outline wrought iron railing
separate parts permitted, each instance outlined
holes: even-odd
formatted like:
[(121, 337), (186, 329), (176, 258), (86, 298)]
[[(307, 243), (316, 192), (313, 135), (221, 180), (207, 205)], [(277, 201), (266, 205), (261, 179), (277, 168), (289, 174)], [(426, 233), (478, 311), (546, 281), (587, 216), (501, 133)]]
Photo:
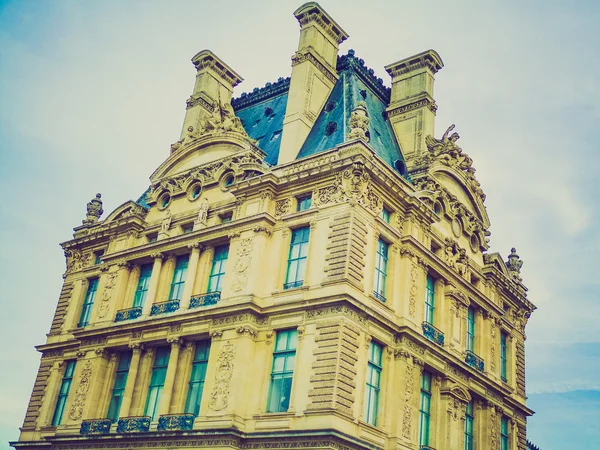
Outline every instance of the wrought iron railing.
[(157, 429), (158, 431), (179, 430), (192, 430), (193, 428), (195, 416), (193, 414), (185, 413), (180, 414), (174, 414), (162, 415), (159, 417)]
[(481, 372), (484, 372), (484, 360), (473, 352), (467, 349), (466, 353), (465, 362), (472, 367)]
[(305, 280), (300, 280), (296, 281), (283, 284), (283, 288), (285, 290), (300, 287), (303, 285), (304, 281)]
[(421, 445), (420, 448), (420, 450), (435, 450), (435, 448), (427, 445)]
[(142, 315), (143, 308), (141, 307), (135, 307), (121, 310), (117, 311), (116, 316), (114, 322), (118, 322), (137, 319)]
[(81, 424), (80, 430), (80, 434), (84, 435), (91, 434), (109, 434), (112, 421), (109, 419), (90, 419), (88, 420), (83, 420)]
[(211, 292), (203, 294), (193, 296), (190, 300), (189, 308), (193, 308), (214, 305), (218, 303), (221, 297), (221, 292), (216, 290), (215, 292)]
[(422, 327), (424, 336), (433, 342), (441, 346), (445, 345), (444, 344), (444, 333), (428, 322), (423, 322)]
[(130, 417), (121, 418), (118, 420), (116, 432), (119, 433), (127, 433), (148, 432), (149, 430), (151, 418), (150, 416), (134, 416)]
[(374, 291), (373, 294), (377, 299), (384, 303), (386, 302), (386, 298), (383, 295), (376, 291)]
[(150, 312), (150, 316), (173, 312), (179, 309), (180, 305), (179, 299), (174, 299), (167, 301), (153, 304)]

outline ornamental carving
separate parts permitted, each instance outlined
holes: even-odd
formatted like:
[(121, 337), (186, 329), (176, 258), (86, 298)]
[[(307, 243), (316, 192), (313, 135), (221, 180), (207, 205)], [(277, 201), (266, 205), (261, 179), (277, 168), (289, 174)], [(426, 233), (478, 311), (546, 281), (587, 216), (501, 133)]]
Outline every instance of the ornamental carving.
[(107, 276), (106, 281), (98, 309), (98, 313), (97, 314), (99, 319), (105, 318), (108, 312), (110, 305), (110, 301), (113, 291), (115, 284), (116, 286), (117, 273), (112, 273)]
[(101, 199), (101, 195), (99, 192), (94, 199), (87, 203), (87, 213), (86, 218), (81, 222), (85, 225), (92, 225), (98, 223), (99, 219), (103, 212), (102, 205), (103, 203)]
[(228, 341), (223, 346), (219, 354), (217, 364), (215, 375), (215, 384), (208, 405), (210, 410), (217, 411), (225, 409), (228, 405), (228, 397), (230, 389), (230, 384), (233, 374), (233, 370), (235, 354), (235, 346)]
[(241, 291), (246, 285), (248, 277), (248, 270), (250, 266), (252, 258), (253, 238), (247, 238), (240, 240), (238, 250), (238, 257), (234, 266), (234, 270), (232, 286), (234, 291), (237, 292)]
[(417, 285), (418, 274), (418, 270), (417, 265), (413, 263), (411, 266), (410, 276), (411, 278), (411, 285), (409, 293), (409, 316), (415, 319), (416, 311), (416, 298), (418, 290)]
[(409, 361), (406, 366), (406, 373), (404, 399), (404, 404), (402, 424), (402, 433), (404, 438), (409, 439), (411, 438), (412, 415), (412, 401), (414, 389), (414, 379), (413, 372), (414, 367)]
[(87, 396), (90, 386), (90, 381), (93, 370), (93, 364), (91, 360), (87, 360), (81, 373), (74, 400), (69, 413), (69, 418), (73, 420), (77, 420), (81, 419)]
[(77, 249), (68, 249), (63, 252), (66, 258), (67, 273), (70, 273), (78, 271), (86, 267), (91, 266), (94, 259), (93, 255), (91, 251), (83, 253)]
[(465, 276), (467, 272), (468, 262), (468, 258), (466, 254), (466, 250), (460, 248), (456, 242), (446, 237), (444, 244), (444, 251), (443, 258), (446, 263), (457, 272), (462, 276)]
[(515, 280), (519, 282), (523, 280), (520, 275), (521, 268), (523, 264), (523, 260), (520, 260), (519, 256), (516, 252), (516, 248), (513, 247), (509, 256), (508, 255), (508, 260), (505, 264), (509, 272)]
[(361, 139), (369, 143), (369, 137), (367, 134), (370, 122), (370, 120), (366, 106), (366, 104), (364, 101), (360, 101), (350, 114), (349, 124), (350, 132), (347, 137), (349, 139)]
[(290, 197), (285, 199), (279, 200), (276, 202), (275, 211), (275, 215), (276, 217), (280, 217), (290, 212), (291, 205), (291, 201)]

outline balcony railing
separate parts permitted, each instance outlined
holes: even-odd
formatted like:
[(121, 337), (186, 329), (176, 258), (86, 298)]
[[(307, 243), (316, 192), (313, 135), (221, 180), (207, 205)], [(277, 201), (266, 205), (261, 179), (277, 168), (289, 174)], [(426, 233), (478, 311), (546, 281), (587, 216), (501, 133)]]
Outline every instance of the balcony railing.
[(428, 322), (423, 322), (422, 327), (424, 336), (433, 342), (441, 346), (445, 345), (444, 344), (444, 333), (438, 329)]
[(420, 450), (435, 450), (435, 448), (427, 445), (421, 445), (420, 448)]
[(83, 420), (81, 424), (80, 430), (80, 434), (84, 435), (93, 434), (109, 434), (112, 421), (109, 419), (90, 419), (88, 420)]
[(193, 428), (195, 416), (192, 414), (186, 413), (181, 414), (174, 414), (162, 415), (159, 417), (157, 429), (158, 431), (179, 430), (192, 430)]
[(214, 291), (216, 292), (211, 292), (199, 295), (194, 296), (190, 299), (189, 308), (193, 308), (214, 305), (218, 303), (221, 297), (221, 291)]
[(132, 320), (139, 318), (142, 314), (143, 309), (140, 305), (140, 307), (135, 307), (127, 309), (120, 310), (116, 312), (115, 322), (119, 322), (123, 321)]
[(376, 291), (374, 291), (373, 294), (378, 300), (384, 303), (386, 302), (386, 298), (383, 295)]
[(180, 302), (179, 299), (174, 299), (167, 301), (153, 304), (150, 313), (151, 316), (174, 312), (178, 310), (180, 306)]
[(302, 286), (304, 281), (302, 280), (298, 280), (300, 281), (296, 281), (283, 284), (283, 288), (284, 290), (300, 287)]
[(466, 353), (465, 362), (472, 367), (481, 372), (484, 372), (484, 360), (473, 352), (467, 349)]
[(136, 416), (134, 417), (128, 417), (122, 418), (118, 420), (116, 432), (119, 433), (127, 433), (148, 432), (149, 430), (151, 418), (150, 416)]

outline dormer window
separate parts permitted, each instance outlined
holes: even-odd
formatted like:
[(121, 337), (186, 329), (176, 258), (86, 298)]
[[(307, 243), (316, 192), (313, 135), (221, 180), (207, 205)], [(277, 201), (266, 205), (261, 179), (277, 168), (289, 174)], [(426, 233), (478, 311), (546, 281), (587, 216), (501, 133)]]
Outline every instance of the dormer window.
[(99, 250), (94, 253), (95, 255), (95, 261), (94, 263), (95, 265), (102, 264), (102, 258), (105, 252), (105, 250), (101, 249), (103, 250)]

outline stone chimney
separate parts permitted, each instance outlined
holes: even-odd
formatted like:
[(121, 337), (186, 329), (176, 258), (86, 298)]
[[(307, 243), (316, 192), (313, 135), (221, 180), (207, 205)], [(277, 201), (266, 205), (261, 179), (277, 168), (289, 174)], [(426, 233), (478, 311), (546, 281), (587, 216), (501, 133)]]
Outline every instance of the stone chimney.
[(293, 12), (301, 27), (298, 50), (292, 58), (292, 72), (284, 122), (278, 164), (286, 163), (295, 159), (299, 151), (338, 79), (336, 67), (338, 52), (340, 43), (347, 39), (348, 35), (318, 3), (312, 2), (303, 5)]
[(434, 76), (444, 65), (440, 57), (434, 50), (429, 50), (386, 66), (386, 70), (391, 77), (392, 86), (390, 104), (387, 110), (388, 116), (396, 137), (400, 145), (409, 170), (411, 169), (412, 163), (424, 152), (428, 152), (425, 140), (426, 136), (434, 134), (434, 120), (437, 107), (433, 98)]
[(221, 105), (230, 104), (234, 87), (244, 80), (224, 62), (209, 50), (203, 50), (195, 55), (191, 60), (197, 71), (196, 80), (193, 93), (187, 101), (186, 113), (181, 135), (181, 140), (187, 135), (191, 126), (195, 131), (199, 126), (200, 119), (211, 114), (218, 103)]

